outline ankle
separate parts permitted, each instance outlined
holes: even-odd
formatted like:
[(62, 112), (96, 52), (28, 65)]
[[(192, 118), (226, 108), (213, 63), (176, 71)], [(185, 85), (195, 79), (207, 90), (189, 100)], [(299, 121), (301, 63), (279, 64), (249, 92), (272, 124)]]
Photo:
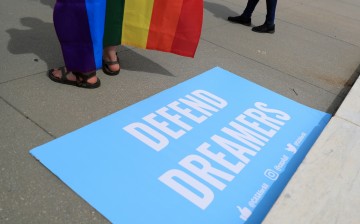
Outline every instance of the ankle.
[(103, 53), (104, 60), (105, 59), (112, 61), (116, 60), (117, 59), (117, 55), (116, 48), (115, 46), (111, 46), (104, 48)]
[(271, 27), (275, 25), (275, 24), (276, 23), (272, 22), (265, 21), (264, 24), (265, 25), (269, 27)]
[(244, 19), (250, 20), (251, 18), (251, 16), (243, 14), (241, 14), (240, 17)]

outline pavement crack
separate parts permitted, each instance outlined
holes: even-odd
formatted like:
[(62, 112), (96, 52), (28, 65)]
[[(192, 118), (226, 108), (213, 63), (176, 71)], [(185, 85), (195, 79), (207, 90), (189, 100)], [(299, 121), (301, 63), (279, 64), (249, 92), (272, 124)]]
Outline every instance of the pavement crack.
[(38, 127), (54, 139), (56, 138), (56, 137), (43, 127), (35, 121), (33, 120), (23, 112), (19, 109), (13, 105), (5, 99), (4, 98), (0, 96), (0, 100), (1, 99), (8, 105), (20, 114), (26, 119), (30, 121), (32, 123)]
[(299, 94), (295, 91), (296, 90), (292, 88), (293, 92), (297, 95)]

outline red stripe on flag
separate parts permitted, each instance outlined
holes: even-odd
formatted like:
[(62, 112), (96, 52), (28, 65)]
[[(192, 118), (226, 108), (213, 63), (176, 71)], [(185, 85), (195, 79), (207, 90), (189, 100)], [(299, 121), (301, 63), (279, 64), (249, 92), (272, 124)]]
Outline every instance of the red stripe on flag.
[(197, 46), (200, 38), (202, 25), (203, 15), (203, 0), (184, 0), (183, 5), (178, 24), (173, 43), (171, 50), (173, 53), (181, 55), (190, 57), (194, 57)]
[(151, 21), (149, 29), (147, 44), (147, 49), (152, 49), (159, 50), (167, 52), (170, 52), (172, 47), (174, 38), (176, 31), (179, 18), (184, 0), (155, 0), (154, 2)]

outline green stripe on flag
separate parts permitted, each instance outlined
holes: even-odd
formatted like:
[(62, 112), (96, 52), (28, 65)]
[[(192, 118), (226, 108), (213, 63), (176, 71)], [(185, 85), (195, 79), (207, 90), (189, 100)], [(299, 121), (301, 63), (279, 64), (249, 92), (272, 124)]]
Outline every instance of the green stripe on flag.
[(123, 18), (124, 10), (125, 0), (107, 0), (106, 11), (105, 26), (104, 35), (104, 39), (103, 41), (104, 47), (111, 46), (115, 46), (120, 45), (121, 41), (122, 31)]

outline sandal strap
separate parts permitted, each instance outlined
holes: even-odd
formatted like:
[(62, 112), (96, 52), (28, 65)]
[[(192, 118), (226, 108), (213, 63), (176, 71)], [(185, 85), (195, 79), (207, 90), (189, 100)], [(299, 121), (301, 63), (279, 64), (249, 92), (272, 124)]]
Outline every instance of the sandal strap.
[(104, 59), (104, 64), (109, 65), (119, 64), (119, 61), (105, 61)]
[(61, 77), (59, 79), (62, 81), (66, 81), (67, 79), (68, 81), (67, 76), (70, 72), (71, 71), (67, 71), (65, 66), (61, 66), (63, 67), (58, 67), (60, 68), (56, 69), (61, 71)]
[(104, 59), (103, 58), (103, 63), (107, 65), (112, 65), (121, 63), (120, 62), (120, 60), (118, 56), (117, 57), (117, 52), (116, 55), (117, 58), (116, 61), (108, 61)]
[(89, 79), (95, 76), (96, 76), (96, 71), (94, 71), (89, 73), (73, 72), (73, 74), (77, 77), (75, 78), (79, 81), (85, 81), (85, 82)]
[(96, 71), (88, 73), (74, 72), (73, 73), (76, 78), (76, 82), (79, 84), (77, 85), (88, 84), (87, 80), (95, 76), (96, 75)]
[(77, 83), (77, 85), (81, 87), (85, 87), (93, 84), (88, 83), (88, 79), (89, 79), (95, 76), (96, 75), (96, 71), (94, 71), (89, 73), (73, 72), (74, 76), (75, 75)]

